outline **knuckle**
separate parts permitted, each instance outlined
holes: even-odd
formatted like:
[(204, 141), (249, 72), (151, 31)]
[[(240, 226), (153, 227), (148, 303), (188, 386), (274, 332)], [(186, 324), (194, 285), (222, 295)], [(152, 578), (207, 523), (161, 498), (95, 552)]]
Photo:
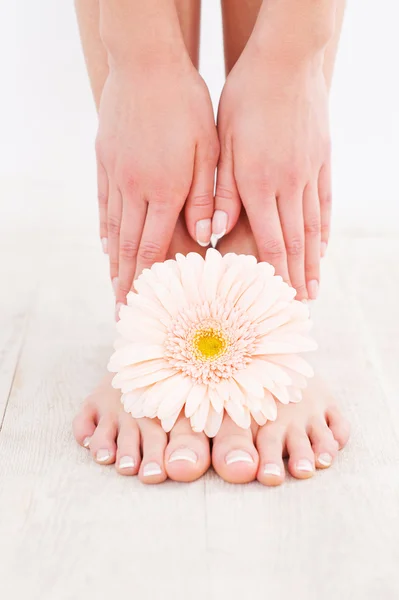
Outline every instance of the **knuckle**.
[(303, 254), (304, 252), (304, 243), (302, 238), (298, 236), (293, 236), (287, 244), (287, 252), (288, 256), (299, 256)]
[(120, 219), (114, 215), (108, 215), (107, 225), (108, 233), (110, 237), (115, 237), (119, 236), (120, 228)]
[(308, 294), (306, 285), (303, 283), (299, 283), (297, 284), (293, 283), (293, 286), (297, 293), (297, 297), (300, 298), (307, 297), (307, 293)]
[(216, 199), (227, 200), (231, 200), (234, 198), (235, 194), (233, 190), (229, 187), (225, 186), (221, 184), (217, 184), (215, 193), (215, 197)]
[(298, 189), (300, 186), (302, 181), (301, 172), (300, 168), (295, 168), (295, 167), (288, 170), (285, 175), (285, 183), (288, 189)]
[(130, 291), (131, 288), (130, 287), (126, 281), (119, 281), (118, 290), (118, 297), (125, 298)]
[(264, 241), (260, 244), (260, 249), (263, 255), (272, 257), (274, 259), (281, 259), (285, 258), (285, 247), (282, 241), (272, 238), (271, 238)]
[(99, 188), (97, 195), (98, 201), (98, 203), (101, 208), (105, 208), (107, 206), (108, 202), (108, 195), (104, 190), (100, 190)]
[(190, 203), (191, 207), (195, 209), (200, 208), (208, 208), (213, 206), (213, 197), (211, 192), (206, 192), (202, 194), (193, 194), (190, 198)]
[(118, 261), (112, 260), (114, 261), (110, 261), (110, 271), (111, 277), (115, 277), (118, 273), (119, 267)]
[(123, 167), (120, 174), (121, 187), (126, 193), (131, 194), (135, 194), (138, 189), (138, 179), (133, 169), (129, 167)]
[(327, 236), (329, 234), (330, 228), (329, 224), (323, 224), (321, 227), (321, 232), (322, 236)]
[(305, 221), (305, 225), (304, 229), (306, 234), (317, 236), (320, 234), (321, 226), (319, 218), (315, 216)]
[(161, 257), (162, 251), (160, 244), (153, 241), (147, 240), (142, 242), (139, 251), (139, 259), (145, 264), (149, 263), (153, 263), (157, 261)]
[(138, 249), (138, 243), (134, 241), (130, 240), (125, 240), (120, 242), (119, 253), (121, 258), (125, 259), (130, 260), (134, 259), (137, 255)]

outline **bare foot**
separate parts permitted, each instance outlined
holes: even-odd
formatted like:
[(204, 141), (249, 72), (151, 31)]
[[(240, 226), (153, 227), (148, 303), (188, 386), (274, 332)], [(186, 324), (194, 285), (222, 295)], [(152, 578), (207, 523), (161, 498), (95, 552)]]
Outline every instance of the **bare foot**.
[[(253, 425), (252, 430), (242, 430), (226, 415), (219, 432), (213, 441), (212, 462), (215, 470), (224, 480), (234, 483), (243, 483), (258, 479), (262, 484), (274, 486), (279, 485), (284, 481), (285, 473), (283, 458), (288, 456), (288, 471), (297, 479), (307, 479), (313, 475), (316, 468), (323, 469), (331, 466), (338, 451), (345, 446), (349, 437), (349, 424), (338, 409), (334, 399), (320, 380), (314, 377), (309, 383), (300, 403), (285, 405), (278, 403), (278, 415), (275, 422), (270, 421), (261, 427)], [(222, 253), (233, 252), (257, 255), (250, 228), (245, 215), (241, 215), (240, 220), (233, 232), (221, 240), (218, 248)]]
[[(120, 400), (120, 392), (111, 387), (112, 375), (106, 375), (100, 385), (84, 402), (73, 424), (74, 435), (79, 444), (89, 449), (94, 460), (100, 464), (107, 465), (115, 463), (117, 471), (123, 475), (137, 475), (143, 483), (160, 483), (168, 477), (173, 480), (187, 482), (196, 480), (206, 472), (210, 465), (210, 447), (209, 440), (204, 433), (194, 433), (188, 420), (181, 416), (168, 436), (163, 430), (157, 419), (133, 419), (130, 414), (125, 412)], [(192, 251), (199, 251), (199, 247), (192, 241), (180, 219), (177, 226), (174, 241), (170, 251), (170, 256), (174, 256), (177, 251), (185, 253)]]

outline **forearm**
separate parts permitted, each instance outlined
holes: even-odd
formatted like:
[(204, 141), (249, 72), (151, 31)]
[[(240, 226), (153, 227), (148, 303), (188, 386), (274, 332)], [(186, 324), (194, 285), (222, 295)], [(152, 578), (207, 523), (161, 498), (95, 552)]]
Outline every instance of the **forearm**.
[(251, 38), (251, 42), (261, 54), (267, 55), (270, 61), (283, 61), (294, 64), (322, 55), (334, 34), (336, 16), (337, 0), (264, 0)]
[(174, 0), (99, 0), (100, 12), (100, 35), (108, 54), (109, 62), (124, 63), (138, 61), (142, 57), (146, 60), (154, 54), (161, 59), (174, 54), (181, 54), (184, 43)]

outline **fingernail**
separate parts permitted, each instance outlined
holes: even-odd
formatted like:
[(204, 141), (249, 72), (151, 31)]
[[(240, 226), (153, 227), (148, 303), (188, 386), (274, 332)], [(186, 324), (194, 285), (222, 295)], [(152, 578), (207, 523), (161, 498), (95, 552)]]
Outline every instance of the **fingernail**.
[(109, 460), (110, 456), (111, 456), (109, 450), (107, 449), (101, 449), (97, 451), (96, 456), (96, 460), (99, 462), (104, 462), (108, 460)]
[(83, 441), (83, 447), (88, 448), (89, 448), (90, 444), (90, 439), (92, 438), (88, 437), (85, 437)]
[(115, 309), (115, 320), (118, 321), (120, 317), (119, 316), (120, 310), (123, 304), (119, 302), (119, 303), (116, 304)]
[(320, 252), (322, 259), (325, 255), (327, 250), (327, 243), (325, 242), (321, 242), (320, 248)]
[(228, 219), (228, 215), (225, 211), (221, 210), (215, 210), (212, 221), (212, 233), (218, 240), (222, 238), (225, 234), (227, 230)]
[(162, 471), (158, 463), (154, 462), (150, 462), (145, 465), (143, 469), (143, 476), (151, 476), (158, 475), (162, 474)]
[(308, 293), (311, 300), (315, 300), (317, 298), (318, 294), (319, 284), (317, 280), (312, 280), (308, 282)]
[(313, 466), (311, 462), (307, 459), (301, 459), (296, 463), (296, 467), (298, 471), (307, 472), (313, 472)]
[(101, 238), (102, 249), (103, 249), (104, 254), (108, 254), (108, 239), (106, 238)]
[(112, 279), (112, 284), (115, 296), (117, 294), (119, 282), (119, 278), (117, 277), (116, 277)]
[(192, 450), (188, 448), (181, 448), (176, 450), (171, 454), (171, 455), (168, 461), (170, 463), (181, 460), (190, 462), (194, 464), (197, 463), (198, 457), (196, 453)]
[(211, 220), (209, 217), (208, 219), (204, 219), (197, 221), (196, 226), (196, 236), (197, 242), (200, 246), (205, 247), (209, 245), (211, 237), (211, 231), (212, 225)]
[(225, 461), (227, 465), (233, 464), (239, 462), (252, 463), (254, 462), (252, 457), (248, 452), (241, 450), (233, 450), (228, 453), (225, 458)]
[(265, 465), (263, 471), (264, 475), (270, 475), (277, 476), (277, 477), (281, 476), (281, 468), (276, 464), (275, 464), (270, 463)]
[(323, 466), (327, 466), (325, 467), (331, 466), (333, 458), (332, 457), (329, 453), (323, 453), (318, 456), (318, 462)]
[(134, 468), (135, 464), (134, 460), (132, 457), (128, 456), (124, 456), (120, 458), (119, 463), (119, 468), (121, 469)]

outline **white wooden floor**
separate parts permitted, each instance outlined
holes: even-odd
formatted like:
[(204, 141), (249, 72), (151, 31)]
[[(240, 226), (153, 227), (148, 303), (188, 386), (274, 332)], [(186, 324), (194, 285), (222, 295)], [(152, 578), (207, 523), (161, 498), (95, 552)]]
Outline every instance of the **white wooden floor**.
[(321, 348), (317, 363), (330, 381), (353, 425), (353, 438), (333, 468), (303, 483), (290, 479), (279, 489), (267, 489), (256, 483), (245, 486), (229, 486), (211, 472), (193, 485), (170, 483), (148, 488), (135, 479), (119, 477), (112, 467), (97, 466), (72, 438), (71, 421), (80, 403), (103, 373), (113, 336), (112, 299), (103, 258), (93, 229), (84, 223), (73, 228), (61, 218), (55, 226), (50, 217), (56, 213), (53, 196), (36, 189), (34, 208), (22, 193), (0, 225), (0, 597), (9, 600), (74, 600), (82, 598), (160, 600), (269, 598), (275, 600), (396, 600), (399, 596), (399, 322), (397, 313), (399, 289), (399, 236), (337, 235), (325, 261), (321, 300), (314, 308), (317, 335)]

